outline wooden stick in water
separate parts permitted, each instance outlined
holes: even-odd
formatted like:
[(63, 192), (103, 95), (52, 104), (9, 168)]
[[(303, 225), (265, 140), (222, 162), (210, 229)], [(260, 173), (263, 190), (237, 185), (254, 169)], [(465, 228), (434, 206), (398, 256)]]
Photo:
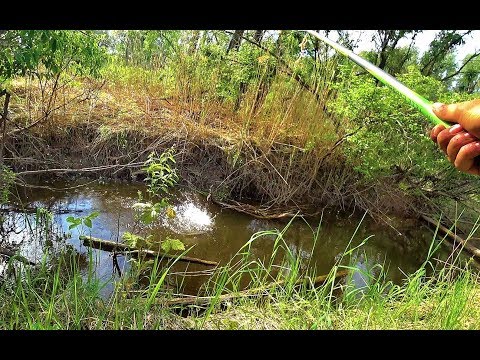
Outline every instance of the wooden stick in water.
[[(216, 299), (219, 302), (226, 301), (231, 299), (244, 297), (257, 296), (261, 293), (266, 291), (276, 286), (282, 285), (286, 282), (282, 279), (281, 281), (273, 282), (264, 286), (228, 294), (221, 295), (217, 297), (212, 296), (202, 297), (197, 296), (185, 298), (177, 298), (168, 300), (164, 303), (166, 306), (187, 305), (193, 305), (204, 306), (209, 304)], [(324, 284), (329, 279), (329, 275), (321, 275), (312, 280), (314, 286), (318, 286)], [(336, 271), (334, 279), (338, 279), (347, 275), (349, 271), (347, 270)], [(304, 283), (308, 280), (304, 278), (296, 281), (294, 286), (298, 286)]]
[(172, 259), (178, 259), (180, 261), (201, 264), (211, 266), (217, 266), (220, 264), (218, 262), (201, 259), (192, 257), (184, 256), (179, 256), (167, 254), (146, 249), (137, 249), (128, 245), (122, 243), (118, 243), (111, 241), (101, 239), (88, 236), (81, 235), (78, 239), (82, 240), (84, 245), (92, 247), (101, 250), (113, 252), (112, 251), (133, 253), (145, 255), (151, 257), (160, 257)]
[(431, 225), (436, 228), (438, 225), (438, 228), (442, 233), (447, 235), (451, 239), (456, 242), (460, 244), (463, 248), (477, 259), (480, 259), (480, 249), (479, 249), (471, 244), (466, 240), (463, 239), (438, 222), (431, 218), (422, 214), (421, 216), (422, 219)]
[(18, 254), (13, 251), (9, 250), (5, 248), (0, 247), (0, 255), (3, 255), (9, 258), (14, 258), (14, 259), (33, 266), (36, 265), (35, 263), (22, 256)]

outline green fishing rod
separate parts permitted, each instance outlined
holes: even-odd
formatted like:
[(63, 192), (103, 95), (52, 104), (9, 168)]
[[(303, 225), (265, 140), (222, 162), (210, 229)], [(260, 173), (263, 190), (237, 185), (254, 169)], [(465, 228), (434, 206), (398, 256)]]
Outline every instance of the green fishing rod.
[(392, 88), (401, 94), (431, 122), (435, 125), (444, 125), (447, 129), (452, 125), (438, 118), (432, 111), (432, 103), (407, 87), (395, 78), (373, 64), (357, 55), (343, 46), (312, 30), (303, 30), (330, 46), (343, 55), (347, 57), (366, 70), (377, 79), (386, 85)]

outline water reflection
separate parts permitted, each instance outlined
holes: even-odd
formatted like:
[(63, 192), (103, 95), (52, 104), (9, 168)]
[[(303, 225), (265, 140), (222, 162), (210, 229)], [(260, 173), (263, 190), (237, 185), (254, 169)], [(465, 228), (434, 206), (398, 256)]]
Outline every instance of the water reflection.
[(193, 196), (193, 194), (189, 194), (183, 199), (180, 203), (173, 206), (176, 216), (172, 219), (165, 217), (162, 222), (164, 226), (177, 233), (180, 234), (190, 235), (199, 234), (212, 230), (214, 220), (214, 216), (205, 207), (201, 206), (198, 196)]
[[(25, 229), (32, 225), (36, 232), (35, 214), (4, 213), (4, 220), (1, 228), (2, 242), (19, 246), (22, 255), (34, 261), (40, 260), (46, 249), (59, 249), (67, 244), (80, 254), (87, 255), (87, 248), (77, 239), (80, 232), (108, 240), (120, 240), (124, 231), (139, 232), (131, 207), (137, 200), (137, 191), (145, 189), (139, 185), (123, 184), (90, 185), (65, 192), (55, 192), (44, 190), (24, 190), (20, 197), (24, 207), (42, 206), (56, 212), (53, 218), (52, 231), (72, 234), (68, 237), (60, 236), (52, 243), (46, 245), (41, 236), (30, 236)], [(325, 214), (321, 223), (319, 219), (309, 220), (309, 225), (302, 219), (293, 221), (282, 237), (292, 256), (301, 258), (304, 265), (310, 263), (318, 275), (328, 273), (345, 251), (348, 244), (355, 247), (368, 237), (374, 234), (361, 249), (361, 253), (352, 264), (361, 269), (369, 271), (377, 264), (388, 264), (388, 280), (398, 283), (404, 278), (403, 274), (415, 271), (425, 258), (432, 237), (430, 231), (425, 228), (413, 227), (403, 228), (398, 232), (411, 234), (410, 239), (386, 226), (382, 226), (365, 218), (352, 240), (361, 217), (342, 217), (337, 214)], [(149, 227), (148, 232), (159, 242), (167, 236), (180, 239), (188, 246), (193, 246), (188, 255), (226, 264), (250, 238), (256, 232), (273, 230), (282, 231), (288, 222), (259, 220), (235, 211), (223, 209), (192, 192), (176, 192), (172, 201), (177, 216), (172, 219), (164, 219)], [(251, 243), (252, 257), (267, 261), (271, 254), (277, 234), (269, 231)], [(94, 250), (93, 256), (98, 277), (109, 278), (115, 273), (111, 253)], [(68, 230), (69, 223), (65, 220), (70, 216), (84, 216), (96, 210), (101, 214), (93, 222), (93, 229), (80, 228)], [(201, 277), (193, 277), (185, 280), (183, 291), (195, 294), (205, 279)], [(365, 286), (366, 280), (357, 273), (352, 277), (357, 287)], [(117, 257), (121, 270), (129, 267), (124, 257)], [(189, 271), (206, 269), (200, 265), (189, 265)], [(315, 245), (313, 239), (320, 224), (320, 230)], [(56, 183), (58, 187), (72, 186), (72, 184)]]

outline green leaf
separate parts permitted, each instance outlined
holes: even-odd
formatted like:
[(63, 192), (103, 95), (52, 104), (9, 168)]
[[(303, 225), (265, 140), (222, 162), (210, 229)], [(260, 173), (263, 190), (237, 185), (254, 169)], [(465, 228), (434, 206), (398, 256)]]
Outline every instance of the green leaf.
[(99, 216), (100, 214), (100, 212), (99, 211), (96, 211), (92, 212), (88, 217), (92, 219), (93, 219)]
[(83, 222), (88, 228), (92, 228), (92, 222), (90, 218), (88, 217), (84, 219)]
[(185, 250), (185, 246), (182, 241), (181, 241), (177, 239), (172, 239), (167, 237), (162, 243), (161, 246), (162, 250), (163, 250), (167, 253), (171, 250), (177, 251), (181, 251)]

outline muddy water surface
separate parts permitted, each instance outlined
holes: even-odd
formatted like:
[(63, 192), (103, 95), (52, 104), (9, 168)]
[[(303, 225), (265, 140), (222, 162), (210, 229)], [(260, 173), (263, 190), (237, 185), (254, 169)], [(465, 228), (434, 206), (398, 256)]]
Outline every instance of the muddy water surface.
[[(126, 231), (135, 231), (135, 220), (131, 206), (138, 201), (137, 191), (145, 191), (144, 186), (118, 183), (102, 184), (92, 184), (62, 191), (54, 191), (43, 189), (19, 189), (18, 194), (21, 201), (9, 204), (10, 211), (3, 211), (2, 243), (18, 244), (22, 255), (35, 262), (39, 261), (47, 248), (53, 253), (66, 245), (83, 256), (84, 267), (88, 262), (88, 249), (77, 239), (80, 231), (99, 238), (116, 241)], [(294, 220), (286, 231), (284, 237), (292, 253), (302, 258), (316, 269), (317, 274), (326, 274), (344, 252), (355, 233), (350, 247), (354, 247), (368, 237), (368, 241), (351, 255), (348, 260), (356, 267), (367, 271), (380, 263), (387, 268), (388, 279), (400, 283), (406, 274), (415, 271), (425, 259), (432, 236), (431, 231), (410, 221), (397, 221), (394, 229), (387, 225), (374, 222), (367, 216), (362, 220), (362, 214), (324, 213), (322, 219)], [(158, 240), (168, 236), (182, 240), (187, 247), (193, 246), (187, 255), (219, 262), (224, 265), (256, 232), (285, 228), (287, 221), (274, 221), (262, 220), (231, 210), (227, 210), (207, 201), (205, 197), (191, 191), (176, 191), (172, 200), (176, 214), (176, 218), (160, 220), (147, 230)], [(53, 212), (54, 231), (61, 233), (69, 232), (67, 216), (85, 216), (96, 210), (101, 214), (93, 220), (93, 229), (73, 229), (69, 238), (60, 237), (46, 243), (37, 237), (33, 238), (29, 229), (36, 229), (36, 216), (33, 210), (37, 207), (44, 207)], [(117, 276), (110, 253), (94, 250), (93, 257), (97, 275), (105, 279)], [(257, 239), (251, 246), (252, 256), (262, 259), (269, 259), (276, 236), (264, 236)], [(204, 280), (200, 277), (192, 277), (183, 282), (183, 292), (195, 294)], [(78, 183), (55, 182), (46, 185), (57, 188), (75, 187)], [(118, 262), (121, 269), (125, 270), (128, 266), (126, 259), (120, 255)], [(319, 236), (314, 249), (313, 235), (320, 224)], [(354, 276), (354, 280), (360, 287), (365, 280), (361, 276)], [(191, 265), (189, 270), (205, 270), (203, 265)], [(15, 210), (23, 207), (30, 211), (26, 215)], [(113, 289), (111, 283), (103, 292), (108, 293)]]

